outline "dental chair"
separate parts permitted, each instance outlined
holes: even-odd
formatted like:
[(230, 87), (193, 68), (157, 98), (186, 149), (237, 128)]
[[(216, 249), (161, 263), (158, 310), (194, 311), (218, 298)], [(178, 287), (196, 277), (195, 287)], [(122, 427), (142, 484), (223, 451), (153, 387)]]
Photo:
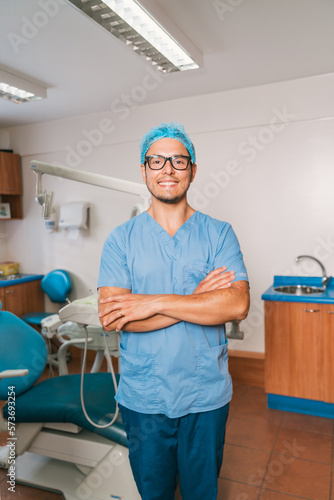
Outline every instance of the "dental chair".
[[(47, 350), (43, 339), (37, 331), (22, 320), (9, 312), (0, 311), (0, 399), (8, 401), (3, 411), (5, 420), (0, 416), (0, 432), (8, 431), (7, 445), (0, 448), (0, 465), (22, 483), (48, 489), (61, 491), (67, 500), (108, 500), (112, 499), (133, 500), (140, 500), (129, 463), (126, 436), (120, 416), (111, 427), (98, 428), (89, 423), (83, 412), (80, 397), (80, 375), (65, 375), (37, 382), (46, 365), (47, 359)], [(84, 378), (84, 397), (86, 410), (92, 420), (100, 425), (108, 424), (116, 412), (114, 384), (110, 373), (87, 373)]]
[[(53, 303), (63, 304), (67, 302), (72, 286), (70, 277), (67, 271), (60, 269), (51, 271), (41, 279), (41, 287), (43, 291)], [(40, 328), (42, 320), (49, 316), (55, 314), (51, 312), (31, 312), (33, 313), (28, 313), (22, 316), (23, 320), (32, 326), (36, 326)]]
[[(63, 304), (70, 301), (68, 298), (72, 288), (72, 285), (69, 273), (67, 271), (60, 269), (56, 269), (45, 275), (41, 281), (41, 288), (43, 291), (49, 298), (52, 303)], [(23, 315), (22, 318), (25, 322), (36, 328), (40, 331), (42, 330), (42, 324), (44, 320), (55, 313), (50, 312), (31, 312)], [(45, 341), (47, 344), (48, 352), (48, 356), (47, 360), (50, 367), (54, 366), (59, 367), (58, 360), (58, 353), (53, 353), (50, 339), (45, 336)]]

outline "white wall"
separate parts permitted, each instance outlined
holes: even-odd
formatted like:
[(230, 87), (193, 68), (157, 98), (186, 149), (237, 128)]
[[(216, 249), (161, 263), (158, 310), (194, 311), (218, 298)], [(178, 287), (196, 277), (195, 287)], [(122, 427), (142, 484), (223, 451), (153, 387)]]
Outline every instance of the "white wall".
[(333, 187), (334, 183), (334, 102), (332, 94), (334, 74), (323, 76), (183, 99), (133, 108), (118, 107), (103, 114), (83, 116), (70, 119), (8, 129), (13, 150), (22, 156), (24, 191), (24, 221), (0, 221), (0, 234), (8, 234), (0, 252), (0, 257), (19, 261), (23, 272), (45, 273), (59, 267), (70, 270), (74, 283), (73, 298), (83, 297), (96, 289), (100, 253), (105, 237), (112, 228), (128, 219), (137, 197), (49, 176), (43, 178), (44, 188), (55, 190), (54, 201), (56, 206), (71, 201), (91, 201), (91, 228), (74, 238), (62, 232), (47, 234), (41, 215), (41, 208), (34, 202), (35, 176), (29, 168), (29, 160), (56, 162), (80, 169), (140, 182), (138, 141), (147, 130), (163, 121), (181, 121), (192, 138), (197, 151), (198, 175), (189, 193), (190, 204), (214, 217), (231, 222), (240, 240), (251, 282), (252, 307), (248, 319), (241, 324), (246, 336), (243, 341), (233, 341), (229, 344), (235, 349), (264, 352), (263, 304), (260, 296), (272, 283), (274, 274), (319, 274), (319, 269), (305, 265), (297, 269), (293, 262), (297, 254), (310, 254), (322, 259), (330, 274), (334, 273)]

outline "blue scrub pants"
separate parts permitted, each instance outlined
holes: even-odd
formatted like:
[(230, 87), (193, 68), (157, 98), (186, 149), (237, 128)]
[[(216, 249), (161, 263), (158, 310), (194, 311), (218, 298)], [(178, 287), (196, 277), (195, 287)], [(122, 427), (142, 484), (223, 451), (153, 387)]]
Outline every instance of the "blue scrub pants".
[(228, 404), (219, 409), (211, 411), (191, 414), (178, 418), (169, 418), (162, 414), (145, 414), (136, 412), (120, 406), (123, 423), (127, 434), (130, 462), (138, 490), (143, 500), (174, 500), (177, 483), (179, 477), (182, 500), (217, 500), (217, 480), (222, 463), (226, 424), (229, 408)]

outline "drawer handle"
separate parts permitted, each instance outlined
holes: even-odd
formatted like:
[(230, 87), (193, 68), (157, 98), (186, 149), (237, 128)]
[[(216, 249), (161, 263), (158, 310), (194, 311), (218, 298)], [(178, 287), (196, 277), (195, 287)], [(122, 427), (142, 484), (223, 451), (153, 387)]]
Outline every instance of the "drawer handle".
[(334, 314), (334, 311), (327, 311), (328, 314)]
[(6, 290), (5, 294), (6, 293), (7, 294), (11, 293), (15, 293), (15, 290)]
[(314, 313), (316, 312), (320, 312), (320, 310), (318, 309), (303, 309), (304, 312)]

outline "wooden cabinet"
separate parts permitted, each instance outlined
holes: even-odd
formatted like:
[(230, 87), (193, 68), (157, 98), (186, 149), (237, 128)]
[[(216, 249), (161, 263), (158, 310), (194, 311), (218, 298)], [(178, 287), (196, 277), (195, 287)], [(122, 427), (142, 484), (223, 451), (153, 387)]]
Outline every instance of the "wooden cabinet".
[(324, 337), (324, 401), (334, 403), (334, 304), (322, 305), (323, 311), (323, 319), (324, 333), (326, 333)]
[(24, 314), (32, 312), (39, 312), (44, 311), (44, 295), (40, 285), (40, 280), (8, 286), (0, 288), (0, 299), (2, 303), (2, 309), (11, 312), (20, 317)]
[(3, 310), (5, 309), (4, 305), (5, 301), (5, 295), (4, 290), (6, 289), (1, 287), (0, 290), (0, 295), (1, 309)]
[(0, 195), (2, 203), (9, 203), (11, 211), (11, 219), (23, 219), (22, 198), (22, 184), (21, 163), (20, 156), (16, 154), (4, 152), (0, 152)]
[(265, 387), (267, 393), (283, 395), (293, 397), (330, 402), (334, 402), (334, 370), (333, 366), (334, 346), (334, 304), (318, 304), (295, 302), (274, 302), (266, 301), (265, 306), (265, 348), (266, 352), (265, 363)]

